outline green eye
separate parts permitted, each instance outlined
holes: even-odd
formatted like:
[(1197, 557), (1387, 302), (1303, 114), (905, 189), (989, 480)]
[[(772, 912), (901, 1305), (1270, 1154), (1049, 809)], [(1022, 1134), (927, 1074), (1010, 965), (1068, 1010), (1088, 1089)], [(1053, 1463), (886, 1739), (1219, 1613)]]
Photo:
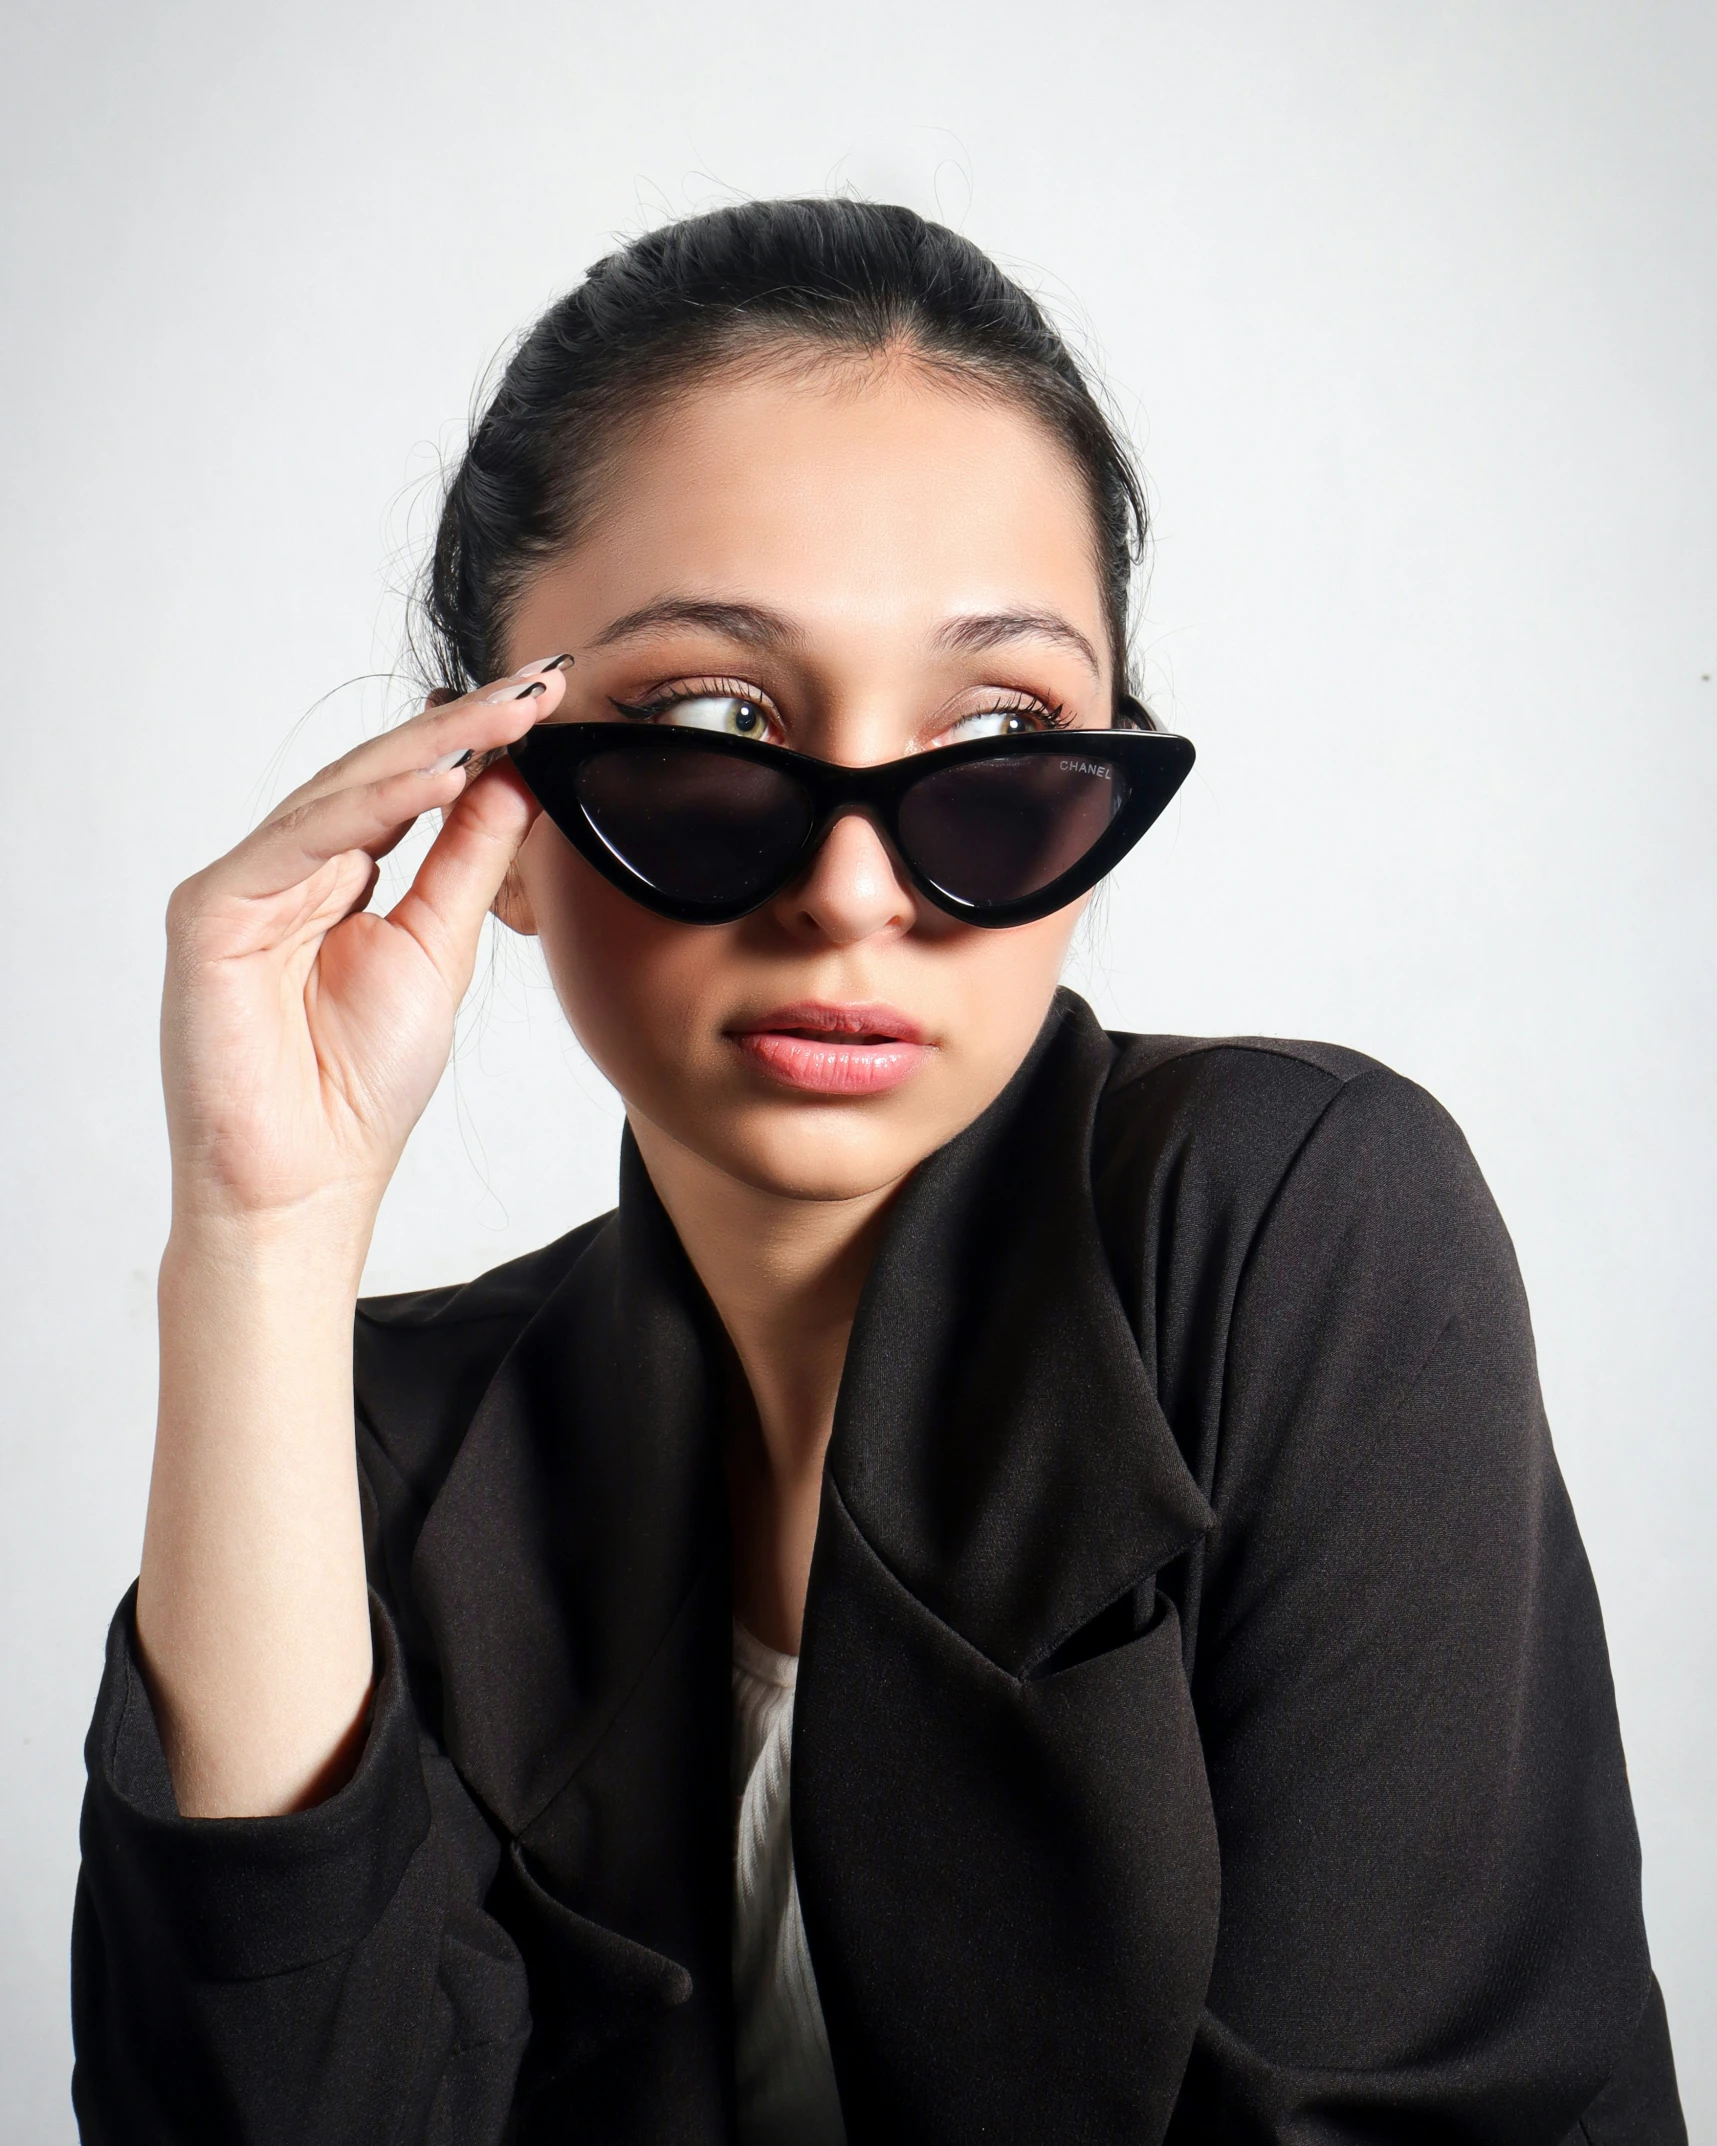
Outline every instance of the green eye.
[(667, 724), (716, 732), (762, 742), (768, 733), (768, 716), (758, 703), (738, 696), (726, 695), (699, 695), (674, 701), (660, 711), (658, 720)]

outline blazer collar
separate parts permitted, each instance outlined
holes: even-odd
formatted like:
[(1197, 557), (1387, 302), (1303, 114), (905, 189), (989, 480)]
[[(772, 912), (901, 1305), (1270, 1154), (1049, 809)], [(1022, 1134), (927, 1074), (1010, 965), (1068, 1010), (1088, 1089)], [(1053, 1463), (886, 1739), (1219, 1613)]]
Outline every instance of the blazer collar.
[[(891, 1572), (931, 1611), (1002, 1668), (1020, 1675), (1199, 1536), (1211, 1519), (1153, 1394), (1106, 1259), (1090, 1191), (1092, 1127), (1115, 1051), (1083, 1002), (1062, 991), (1025, 1065), (985, 1116), (924, 1163), (900, 1195), (859, 1306), (827, 1466), (856, 1525)], [(628, 1134), (623, 1138), (619, 1209), (526, 1326), (494, 1376), (420, 1535), (412, 1574), (443, 1672), (444, 1741), (460, 1770), (512, 1832), (522, 1831), (574, 1773), (621, 1711), (712, 1558), (727, 1559), (725, 1500), (715, 1425), (714, 1316)]]
[(1062, 991), (1026, 1063), (987, 1114), (924, 1163), (901, 1194), (873, 1267), (852, 1335), (827, 1468), (856, 1525), (883, 1562), (924, 1605), (1002, 1669), (1023, 1675), (1201, 1535), (1212, 1521), (1153, 1392), (1104, 1251), (1091, 1189), (1093, 1123), (1116, 1051), (1083, 1001)]
[[(924, 1164), (899, 1196), (861, 1303), (839, 1399), (811, 1577), (795, 1725), (793, 1827), (807, 1925), (854, 2145), (924, 2135), (997, 2135), (1045, 2094), (1083, 2136), (1160, 2136), (1206, 1984), (1216, 1925), (1215, 1835), (1173, 1619), (1141, 1585), (1210, 1523), (1155, 1398), (1108, 1269), (1090, 1189), (1093, 1120), (1115, 1052), (1085, 1006), (1062, 994), (1016, 1079), (979, 1121)], [(542, 1875), (519, 1874), (518, 1941), (549, 1949), (567, 1984), (532, 1975), (544, 2078), (595, 2035), (629, 2035), (644, 1988), (655, 2028), (627, 2046), (635, 2079), (712, 2137), (726, 2135), (731, 2097), (728, 1534), (717, 1433), (714, 1317), (629, 1137), (622, 1146), (620, 1205), (530, 1320), (493, 1377), (419, 1537), (411, 1577), (441, 1671), (443, 1742), (461, 1774)], [(1067, 1641), (1131, 1594), (1146, 1605), (1142, 1638)]]

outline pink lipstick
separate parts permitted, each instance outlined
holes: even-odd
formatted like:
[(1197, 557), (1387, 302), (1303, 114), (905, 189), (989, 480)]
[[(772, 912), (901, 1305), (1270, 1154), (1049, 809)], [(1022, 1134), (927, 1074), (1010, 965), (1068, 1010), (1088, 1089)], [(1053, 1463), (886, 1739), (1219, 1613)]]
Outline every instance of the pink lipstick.
[(750, 1064), (777, 1084), (810, 1094), (857, 1097), (884, 1093), (904, 1083), (928, 1057), (932, 1048), (919, 1025), (889, 1006), (878, 1004), (835, 1005), (823, 1002), (797, 1002), (737, 1025), (728, 1032)]

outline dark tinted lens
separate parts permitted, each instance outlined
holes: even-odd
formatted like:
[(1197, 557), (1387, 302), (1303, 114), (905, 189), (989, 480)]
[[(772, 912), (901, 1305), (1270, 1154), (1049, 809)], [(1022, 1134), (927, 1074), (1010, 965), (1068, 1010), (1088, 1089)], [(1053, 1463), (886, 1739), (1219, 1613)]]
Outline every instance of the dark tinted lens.
[(969, 761), (928, 776), (910, 790), (900, 806), (898, 823), (902, 844), (917, 867), (946, 892), (969, 904), (999, 904), (1023, 899), (1049, 886), (1086, 856), (1106, 830), (1126, 795), (1126, 778), (1120, 766), (1070, 747), (1067, 752)]
[(680, 901), (724, 903), (749, 901), (768, 891), (795, 856), (811, 825), (810, 803), (795, 781), (777, 769), (713, 751), (634, 748), (596, 754), (580, 768), (576, 785), (579, 802), (598, 834), (619, 859), (651, 887)]

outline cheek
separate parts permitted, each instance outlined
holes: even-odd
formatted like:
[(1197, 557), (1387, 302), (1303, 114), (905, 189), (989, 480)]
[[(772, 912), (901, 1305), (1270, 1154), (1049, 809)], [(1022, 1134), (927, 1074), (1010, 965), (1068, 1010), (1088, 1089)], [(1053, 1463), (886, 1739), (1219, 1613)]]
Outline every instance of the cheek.
[(516, 867), (533, 910), (549, 973), (562, 1007), (583, 1048), (624, 1097), (635, 1100), (652, 1087), (663, 1066), (684, 1057), (700, 1028), (699, 1010), (723, 966), (716, 943), (727, 937), (727, 927), (693, 928), (663, 920), (629, 899), (592, 869), (545, 818), (535, 823)]
[(947, 977), (951, 1000), (958, 1004), (963, 1041), (976, 1074), (980, 1064), (998, 1092), (1034, 1040), (1064, 967), (1071, 939), (1090, 897), (1031, 925), (996, 931), (966, 929), (950, 949)]

